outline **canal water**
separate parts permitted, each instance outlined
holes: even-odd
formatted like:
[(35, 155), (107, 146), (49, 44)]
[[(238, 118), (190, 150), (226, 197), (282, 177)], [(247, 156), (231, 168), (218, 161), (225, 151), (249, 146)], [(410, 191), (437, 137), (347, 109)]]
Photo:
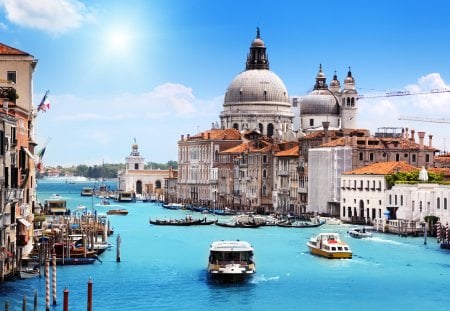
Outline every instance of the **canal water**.
[[(121, 203), (129, 212), (128, 216), (108, 216), (115, 232), (108, 240), (115, 245), (118, 234), (121, 238), (121, 262), (116, 262), (116, 246), (100, 256), (102, 263), (84, 266), (57, 266), (57, 305), (53, 307), (51, 298), (50, 310), (62, 310), (64, 289), (69, 290), (69, 310), (87, 310), (87, 283), (90, 278), (93, 283), (93, 310), (292, 310), (424, 310), (448, 310), (448, 288), (450, 284), (450, 253), (440, 249), (434, 238), (428, 238), (426, 246), (423, 238), (402, 237), (378, 233), (369, 239), (353, 239), (347, 235), (348, 226), (325, 225), (318, 228), (301, 229), (274, 227), (263, 227), (255, 229), (239, 229), (210, 226), (175, 227), (149, 225), (149, 218), (183, 218), (190, 212), (194, 218), (203, 216), (194, 212), (166, 210), (156, 203)], [(213, 240), (245, 240), (251, 243), (255, 250), (256, 274), (247, 284), (233, 285), (210, 284), (207, 279), (205, 270), (207, 263), (209, 245)], [(28, 302), (27, 310), (32, 310), (34, 291), (38, 292), (39, 310), (45, 310), (45, 278), (34, 278), (0, 284), (0, 310), (4, 310), (5, 300), (9, 301), (9, 310), (22, 310), (22, 299), (25, 294)], [(308, 239), (320, 232), (339, 232), (353, 251), (353, 260), (329, 260), (310, 255), (306, 244)], [(76, 184), (40, 182), (38, 186), (38, 197), (42, 202), (54, 193), (67, 198), (69, 207), (74, 209), (80, 204), (97, 209), (98, 213), (106, 213), (107, 208), (97, 205), (100, 199), (80, 196), (81, 187), (93, 185), (85, 182)], [(211, 214), (207, 218), (217, 218)]]

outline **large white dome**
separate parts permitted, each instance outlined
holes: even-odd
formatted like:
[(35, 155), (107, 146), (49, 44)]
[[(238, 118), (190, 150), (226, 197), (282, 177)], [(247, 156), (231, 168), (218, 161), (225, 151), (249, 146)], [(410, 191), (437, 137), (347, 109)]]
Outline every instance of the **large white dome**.
[(257, 102), (260, 104), (285, 103), (289, 104), (288, 93), (286, 88), (283, 82), (276, 74), (269, 70), (253, 69), (255, 70), (247, 70), (239, 74), (230, 84), (225, 95), (224, 105), (227, 105), (237, 103), (242, 103)]

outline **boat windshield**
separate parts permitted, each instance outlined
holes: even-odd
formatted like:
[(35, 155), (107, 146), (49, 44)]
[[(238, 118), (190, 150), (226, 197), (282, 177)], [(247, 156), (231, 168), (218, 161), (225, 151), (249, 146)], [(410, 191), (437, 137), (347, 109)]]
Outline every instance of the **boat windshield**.
[(251, 259), (252, 255), (252, 252), (222, 252), (212, 251), (211, 253), (210, 260), (213, 261), (223, 261), (227, 262), (236, 261), (243, 261), (247, 262)]

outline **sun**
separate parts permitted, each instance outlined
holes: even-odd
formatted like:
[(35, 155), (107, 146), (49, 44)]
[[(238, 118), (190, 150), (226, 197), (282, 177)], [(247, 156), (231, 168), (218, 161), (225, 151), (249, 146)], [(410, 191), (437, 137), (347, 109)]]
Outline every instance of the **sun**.
[(130, 50), (130, 46), (132, 43), (132, 32), (125, 28), (122, 27), (118, 28), (112, 29), (107, 32), (105, 37), (106, 45), (110, 53), (117, 54), (121, 54), (125, 53)]

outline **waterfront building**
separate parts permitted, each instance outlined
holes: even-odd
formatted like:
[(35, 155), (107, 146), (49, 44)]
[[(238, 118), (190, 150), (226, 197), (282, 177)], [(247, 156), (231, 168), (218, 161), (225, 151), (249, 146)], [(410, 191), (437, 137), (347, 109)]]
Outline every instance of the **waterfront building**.
[(225, 129), (213, 128), (209, 130), (201, 132), (193, 136), (189, 135), (182, 135), (178, 145), (178, 172), (177, 193), (179, 202), (184, 203), (206, 206), (216, 208), (219, 200), (218, 189), (218, 165), (220, 152), (235, 146), (241, 144), (242, 140), (239, 131), (233, 128)]
[(2, 102), (0, 110), (0, 188), (1, 192), (0, 201), (0, 271), (1, 281), (17, 271), (20, 260), (32, 250), (34, 210), (36, 206), (35, 164), (34, 149), (36, 145), (34, 138), (34, 122), (38, 112), (33, 108), (32, 91), (32, 78), (37, 61), (28, 53), (0, 43), (0, 98)]
[(343, 172), (341, 176), (340, 189), (341, 194), (340, 199), (340, 216), (341, 220), (352, 223), (373, 224), (378, 219), (387, 218), (386, 214), (391, 218), (396, 219), (396, 209), (391, 207), (390, 203), (386, 204), (386, 192), (389, 191), (386, 176), (392, 174), (400, 172), (407, 172), (418, 171), (417, 167), (410, 165), (405, 162), (396, 162), (390, 161), (388, 162), (380, 162)]
[(138, 144), (134, 142), (131, 147), (131, 152), (126, 158), (126, 165), (125, 169), (118, 172), (118, 181), (119, 190), (134, 193), (137, 199), (142, 198), (154, 197), (158, 200), (163, 200), (164, 191), (163, 186), (166, 178), (170, 178), (174, 176), (173, 170), (171, 168), (166, 170), (156, 169), (145, 169), (145, 158), (140, 155)]
[(276, 213), (285, 215), (289, 214), (294, 215), (299, 215), (305, 211), (301, 211), (299, 181), (300, 174), (299, 167), (299, 144), (291, 142), (289, 143), (279, 144), (280, 151), (276, 153), (274, 157), (273, 174), (274, 178), (273, 195), (273, 202)]

